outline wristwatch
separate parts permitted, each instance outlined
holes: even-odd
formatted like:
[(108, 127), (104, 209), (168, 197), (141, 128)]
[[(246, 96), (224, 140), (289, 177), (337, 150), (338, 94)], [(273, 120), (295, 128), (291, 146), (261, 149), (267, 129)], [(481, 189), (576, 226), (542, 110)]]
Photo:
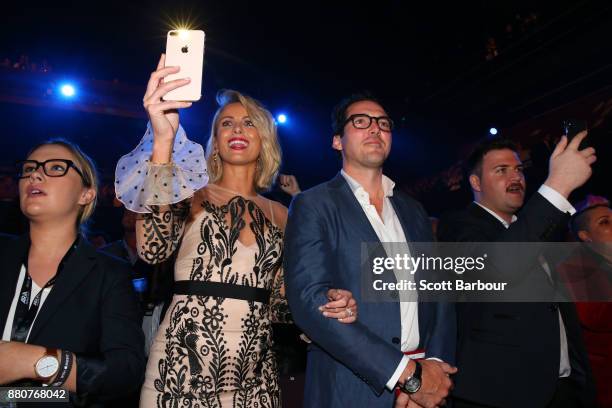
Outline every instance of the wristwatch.
[(54, 348), (46, 348), (45, 353), (41, 358), (39, 358), (35, 364), (35, 371), (37, 376), (36, 380), (43, 381), (47, 381), (57, 373), (60, 365), (57, 356), (58, 350)]
[(398, 383), (399, 389), (403, 392), (409, 394), (413, 394), (419, 391), (421, 387), (421, 379), (422, 367), (420, 363), (416, 360), (414, 360), (416, 367), (414, 372), (412, 376), (405, 380), (404, 384)]

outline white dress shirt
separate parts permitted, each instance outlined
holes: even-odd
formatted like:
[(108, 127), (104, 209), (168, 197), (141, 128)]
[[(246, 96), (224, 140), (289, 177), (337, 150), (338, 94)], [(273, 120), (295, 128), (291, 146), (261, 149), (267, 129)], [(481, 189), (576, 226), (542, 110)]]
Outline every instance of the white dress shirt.
[[(407, 242), (402, 226), (389, 198), (393, 196), (393, 190), (395, 183), (385, 175), (381, 176), (384, 196), (382, 212), (382, 219), (375, 207), (371, 204), (369, 195), (360, 184), (342, 169), (340, 174), (344, 177), (364, 212), (381, 243), (403, 243)], [(400, 301), (401, 351), (414, 351), (419, 345), (418, 302)], [(411, 358), (404, 355), (398, 366), (386, 385), (389, 390), (393, 390), (401, 374)]]
[[(560, 358), (559, 377), (569, 377), (571, 373), (571, 367), (569, 359), (568, 347), (566, 331), (560, 311), (558, 312), (560, 327)], [(574, 208), (563, 196), (553, 189), (543, 184), (539, 189), (538, 192), (555, 207), (561, 211), (573, 215), (576, 211)], [(506, 229), (511, 225), (494, 212), (478, 202), (474, 202), (497, 219), (503, 224)], [(550, 278), (551, 276), (551, 272), (550, 267), (544, 259), (540, 259), (543, 268)], [(517, 215), (512, 215), (511, 224), (517, 220)]]

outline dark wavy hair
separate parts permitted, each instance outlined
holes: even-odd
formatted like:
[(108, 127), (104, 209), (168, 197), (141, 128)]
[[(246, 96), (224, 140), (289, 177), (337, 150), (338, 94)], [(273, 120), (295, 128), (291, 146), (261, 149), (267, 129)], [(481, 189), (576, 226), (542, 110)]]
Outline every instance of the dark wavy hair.
[(347, 110), (352, 104), (363, 101), (371, 101), (376, 103), (382, 107), (385, 112), (389, 112), (380, 99), (368, 91), (359, 91), (361, 92), (354, 93), (349, 96), (344, 98), (333, 108), (331, 116), (332, 123), (331, 124), (334, 135), (338, 135), (342, 136), (345, 122), (347, 118)]
[(491, 139), (488, 139), (478, 144), (473, 150), (465, 162), (464, 167), (466, 178), (473, 174), (478, 176), (479, 178), (482, 177), (482, 165), (484, 156), (489, 152), (495, 150), (500, 150), (509, 149), (516, 153), (518, 153), (517, 145), (511, 140), (506, 138), (499, 137)]

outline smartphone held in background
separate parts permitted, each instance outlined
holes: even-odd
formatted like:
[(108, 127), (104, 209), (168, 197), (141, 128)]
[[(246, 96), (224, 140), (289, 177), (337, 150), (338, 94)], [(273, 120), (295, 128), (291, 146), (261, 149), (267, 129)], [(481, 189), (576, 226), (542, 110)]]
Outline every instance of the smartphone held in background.
[(180, 66), (180, 72), (166, 76), (164, 81), (167, 82), (177, 79), (189, 78), (190, 82), (186, 85), (169, 92), (162, 98), (167, 101), (198, 101), (201, 97), (202, 74), (203, 70), (204, 42), (205, 35), (203, 31), (199, 30), (170, 30), (167, 35), (166, 53), (165, 66)]

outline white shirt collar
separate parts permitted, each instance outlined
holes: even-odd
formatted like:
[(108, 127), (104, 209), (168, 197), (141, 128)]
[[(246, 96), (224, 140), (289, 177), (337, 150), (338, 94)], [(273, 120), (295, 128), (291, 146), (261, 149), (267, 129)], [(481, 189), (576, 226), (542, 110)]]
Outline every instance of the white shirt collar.
[[(369, 195), (360, 183), (350, 176), (342, 169), (341, 173), (349, 185), (354, 195), (359, 198), (361, 196), (367, 197), (369, 202)], [(392, 197), (395, 184), (392, 180), (383, 174), (382, 177), (382, 182), (383, 192), (385, 197)]]
[[(489, 213), (493, 216), (503, 224), (505, 228), (508, 228), (510, 224), (509, 225), (506, 221), (493, 211), (481, 204), (475, 201), (473, 202), (478, 205)], [(513, 214), (512, 218), (511, 219), (511, 223), (515, 222), (517, 220), (517, 216)]]

